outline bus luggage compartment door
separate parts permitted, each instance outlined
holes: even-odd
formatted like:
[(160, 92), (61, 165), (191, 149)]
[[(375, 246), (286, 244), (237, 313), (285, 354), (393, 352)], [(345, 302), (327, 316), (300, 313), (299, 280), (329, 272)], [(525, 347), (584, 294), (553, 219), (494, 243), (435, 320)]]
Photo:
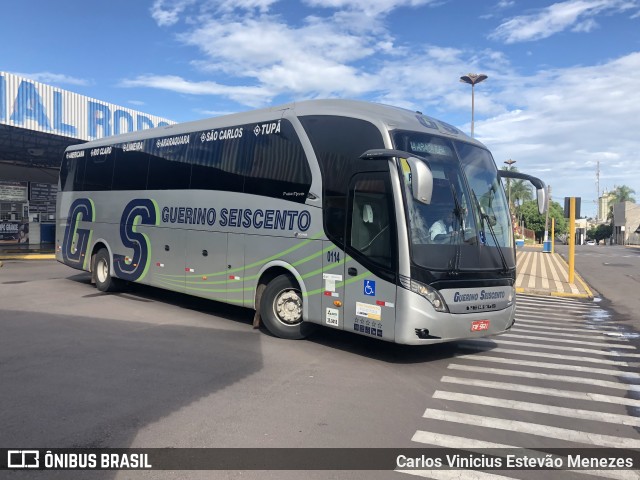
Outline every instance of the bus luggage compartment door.
[(185, 267), (185, 292), (189, 294), (223, 302), (227, 301), (227, 233), (203, 231), (188, 231), (187, 236), (187, 249)]

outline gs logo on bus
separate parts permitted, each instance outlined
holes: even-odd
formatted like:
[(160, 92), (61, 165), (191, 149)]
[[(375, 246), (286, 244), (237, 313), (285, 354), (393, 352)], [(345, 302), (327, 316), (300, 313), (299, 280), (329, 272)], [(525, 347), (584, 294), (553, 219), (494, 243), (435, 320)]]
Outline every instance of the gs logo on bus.
[(65, 263), (75, 265), (79, 268), (83, 266), (87, 260), (86, 253), (92, 232), (91, 229), (78, 228), (79, 221), (90, 222), (95, 222), (95, 210), (93, 200), (86, 198), (81, 198), (74, 201), (71, 205), (68, 213), (62, 247), (62, 255)]
[[(113, 257), (114, 261), (113, 268), (117, 277), (129, 281), (136, 281), (144, 278), (148, 270), (151, 251), (150, 241), (147, 235), (137, 231), (138, 225), (159, 225), (160, 215), (157, 203), (150, 199), (134, 199), (127, 204), (122, 214), (120, 222), (120, 236), (122, 244), (127, 248), (132, 250), (133, 254), (125, 255), (114, 253)], [(87, 249), (91, 243), (92, 229), (78, 228), (79, 221), (95, 223), (95, 207), (93, 201), (87, 198), (82, 198), (74, 201), (70, 207), (62, 247), (62, 255), (65, 263), (87, 270)]]
[(120, 223), (120, 235), (122, 243), (125, 247), (133, 250), (133, 254), (127, 256), (114, 253), (114, 271), (117, 277), (130, 281), (141, 280), (148, 272), (151, 247), (148, 236), (137, 231), (137, 226), (141, 224), (146, 225), (159, 225), (160, 218), (158, 204), (152, 199), (134, 199), (128, 203), (123, 212)]

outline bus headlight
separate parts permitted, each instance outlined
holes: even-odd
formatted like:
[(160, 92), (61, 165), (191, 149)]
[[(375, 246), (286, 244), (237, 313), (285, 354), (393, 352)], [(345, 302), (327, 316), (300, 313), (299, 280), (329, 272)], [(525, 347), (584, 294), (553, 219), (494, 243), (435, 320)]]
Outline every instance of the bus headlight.
[(420, 295), (429, 301), (432, 305), (435, 310), (439, 312), (449, 312), (448, 308), (443, 298), (438, 291), (427, 285), (425, 285), (415, 280), (411, 279), (411, 286), (410, 290)]

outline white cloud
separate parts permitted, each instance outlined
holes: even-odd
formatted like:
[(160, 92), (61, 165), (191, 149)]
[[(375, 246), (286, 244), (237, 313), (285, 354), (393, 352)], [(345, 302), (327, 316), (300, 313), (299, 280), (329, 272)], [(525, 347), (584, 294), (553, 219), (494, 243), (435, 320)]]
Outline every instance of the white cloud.
[(270, 97), (274, 94), (263, 87), (222, 85), (216, 82), (207, 81), (201, 82), (191, 82), (178, 76), (167, 75), (163, 76), (159, 75), (143, 75), (132, 79), (123, 80), (120, 84), (121, 87), (141, 87), (161, 89), (184, 94), (199, 95), (225, 96), (238, 102), (253, 106), (262, 103), (263, 99)]
[(185, 11), (188, 7), (194, 4), (196, 0), (155, 0), (151, 8), (151, 16), (159, 26), (170, 26), (176, 24), (180, 19), (180, 14)]
[(12, 72), (18, 76), (28, 78), (39, 82), (48, 84), (82, 86), (86, 86), (92, 84), (88, 80), (70, 76), (65, 74), (60, 74), (48, 72), (28, 73), (24, 73)]
[[(376, 2), (337, 0), (307, 0), (307, 5), (315, 7), (312, 15), (293, 25), (271, 11), (274, 0), (217, 1), (175, 10), (182, 2), (164, 3), (164, 9), (174, 8), (176, 20), (185, 19), (179, 39), (183, 44), (197, 48), (201, 55), (189, 63), (205, 81), (192, 81), (187, 75), (141, 75), (122, 82), (122, 86), (157, 88), (184, 94), (231, 100), (244, 107), (260, 107), (281, 99), (285, 101), (319, 97), (350, 97), (378, 101), (421, 111), (450, 122), (452, 118), (468, 118), (470, 111), (470, 86), (458, 83), (459, 76), (470, 71), (487, 74), (490, 78), (475, 89), (476, 135), (491, 149), (498, 164), (512, 157), (522, 171), (538, 174), (554, 187), (554, 198), (572, 195), (583, 196), (583, 205), (595, 196), (595, 164), (600, 161), (602, 188), (625, 183), (640, 192), (640, 155), (638, 147), (640, 91), (631, 72), (640, 70), (640, 53), (634, 53), (597, 65), (546, 70), (519, 74), (503, 52), (485, 49), (477, 51), (437, 44), (401, 45), (385, 24), (387, 13), (396, 8), (430, 4), (426, 1), (382, 0)], [(493, 36), (508, 43), (541, 38), (563, 30), (589, 31), (597, 27), (596, 16), (627, 11), (632, 3), (623, 1), (573, 0), (555, 4), (530, 15), (516, 17), (502, 24)], [(231, 105), (208, 109), (207, 114), (220, 114)], [(501, 9), (513, 6), (508, 2), (501, 2)], [(469, 132), (469, 124), (461, 126)]]
[(305, 3), (312, 7), (328, 8), (340, 10), (348, 10), (361, 12), (369, 16), (375, 16), (390, 12), (401, 7), (418, 7), (438, 2), (435, 0), (305, 0)]
[(600, 65), (543, 71), (531, 77), (515, 78), (502, 85), (499, 92), (495, 92), (505, 105), (517, 103), (523, 107), (475, 123), (476, 136), (492, 150), (498, 164), (509, 157), (517, 160), (520, 170), (539, 175), (554, 187), (555, 200), (574, 195), (583, 197), (583, 205), (596, 198), (595, 176), (596, 162), (600, 161), (601, 187), (611, 187), (615, 184), (626, 184), (638, 190), (640, 186), (640, 157), (637, 134), (640, 129), (640, 120), (636, 106), (640, 104), (640, 92), (636, 87), (634, 78), (627, 73), (640, 70), (640, 53), (634, 53)]
[(495, 31), (490, 34), (489, 38), (503, 41), (508, 44), (543, 39), (570, 28), (574, 31), (587, 32), (593, 29), (597, 24), (594, 17), (601, 14), (619, 13), (634, 8), (634, 3), (626, 0), (568, 0), (563, 2), (553, 4), (533, 14), (517, 16), (506, 21), (497, 27)]

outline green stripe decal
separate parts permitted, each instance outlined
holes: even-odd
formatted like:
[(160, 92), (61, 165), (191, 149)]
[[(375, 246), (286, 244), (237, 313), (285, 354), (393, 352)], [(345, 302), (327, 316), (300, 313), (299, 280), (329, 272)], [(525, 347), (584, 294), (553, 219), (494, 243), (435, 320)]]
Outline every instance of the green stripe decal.
[[(322, 232), (321, 232), (312, 237), (297, 244), (283, 251), (277, 253), (266, 258), (257, 261), (251, 264), (236, 268), (212, 273), (197, 274), (200, 276), (210, 276), (227, 275), (231, 273), (244, 271), (244, 270), (263, 265), (264, 263), (281, 258), (282, 256), (301, 248), (323, 236)], [(166, 278), (173, 277), (182, 277), (182, 275), (170, 275), (160, 274), (158, 275)]]

